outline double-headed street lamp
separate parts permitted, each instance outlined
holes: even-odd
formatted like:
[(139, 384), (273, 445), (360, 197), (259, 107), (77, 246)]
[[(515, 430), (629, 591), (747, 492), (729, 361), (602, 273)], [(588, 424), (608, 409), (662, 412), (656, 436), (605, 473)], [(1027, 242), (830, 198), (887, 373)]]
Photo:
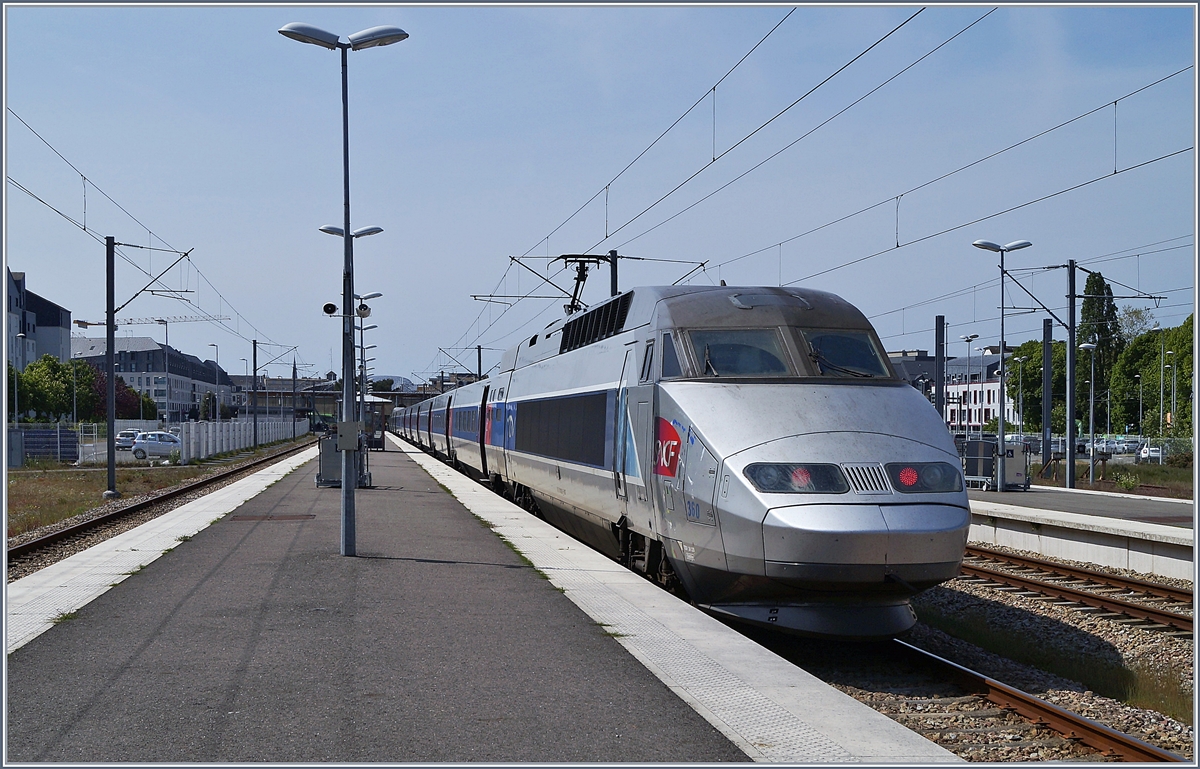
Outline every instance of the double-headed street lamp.
[(1096, 454), (1094, 423), (1095, 355), (1097, 345), (1093, 343), (1081, 343), (1078, 348), (1090, 351), (1091, 365), (1091, 378), (1088, 383), (1089, 389), (1089, 483), (1094, 485), (1095, 479), (1095, 452)]
[(984, 240), (978, 240), (973, 243), (975, 247), (999, 253), (1000, 257), (1000, 349), (1001, 365), (999, 371), (999, 409), (997, 442), (998, 440), (998, 480), (996, 486), (998, 492), (1004, 492), (1006, 487), (1005, 462), (1006, 451), (1005, 436), (1005, 390), (1004, 363), (1005, 346), (1004, 319), (1004, 280), (1005, 274), (1004, 257), (1007, 252), (1032, 246), (1031, 242), (1024, 240), (1011, 242), (1003, 246)]
[[(344, 241), (342, 365), (343, 386), (341, 423), (339, 427), (338, 449), (343, 452), (341, 482), (341, 555), (356, 556), (354, 490), (357, 483), (356, 470), (359, 445), (349, 436), (353, 403), (354, 352), (353, 327), (353, 240), (356, 234), (351, 231), (349, 167), (347, 51), (395, 44), (408, 38), (409, 34), (394, 26), (378, 26), (349, 35), (347, 43), (342, 43), (338, 35), (304, 23), (290, 23), (279, 29), (280, 34), (303, 43), (317, 45), (330, 50), (341, 49), (341, 67), (343, 135), (344, 224), (340, 233)], [(360, 231), (361, 235), (374, 234)]]

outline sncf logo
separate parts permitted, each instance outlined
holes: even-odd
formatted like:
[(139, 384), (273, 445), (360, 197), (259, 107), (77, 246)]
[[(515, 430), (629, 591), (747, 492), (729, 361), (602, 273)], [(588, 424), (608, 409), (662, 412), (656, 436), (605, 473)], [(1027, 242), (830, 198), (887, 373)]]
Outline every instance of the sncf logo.
[(668, 421), (659, 417), (657, 421), (656, 453), (655, 474), (674, 477), (676, 473), (682, 444), (677, 431)]

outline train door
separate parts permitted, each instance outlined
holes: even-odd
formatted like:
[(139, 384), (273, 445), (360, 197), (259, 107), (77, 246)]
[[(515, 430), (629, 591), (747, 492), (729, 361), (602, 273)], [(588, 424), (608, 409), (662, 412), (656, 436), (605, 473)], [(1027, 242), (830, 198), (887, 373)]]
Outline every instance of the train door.
[(613, 443), (613, 468), (615, 494), (619, 501), (627, 498), (626, 468), (626, 453), (631, 447), (627, 439), (630, 429), (628, 414), (628, 373), (631, 367), (632, 351), (627, 351), (619, 381), (617, 402), (614, 416)]
[(683, 449), (683, 501), (689, 539), (698, 550), (697, 561), (705, 565), (723, 568), (727, 566), (721, 532), (714, 505), (719, 466), (719, 461), (690, 428)]
[(488, 394), (489, 396), (490, 385), (484, 386), (478, 412), (477, 427), (477, 439), (480, 455), (480, 465), (482, 477), (485, 481), (490, 477), (488, 467), (485, 437), (486, 433)]
[(452, 460), (456, 459), (452, 443), (451, 444), (453, 404), (454, 396), (451, 395), (447, 398), (444, 413), (445, 417), (443, 427), (444, 427), (443, 436), (445, 443), (445, 450), (446, 456)]

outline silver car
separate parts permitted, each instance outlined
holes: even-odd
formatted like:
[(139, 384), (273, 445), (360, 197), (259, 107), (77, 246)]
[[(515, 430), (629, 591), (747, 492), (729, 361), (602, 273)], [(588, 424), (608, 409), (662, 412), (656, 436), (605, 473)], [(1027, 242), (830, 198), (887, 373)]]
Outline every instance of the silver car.
[(115, 447), (117, 451), (126, 450), (130, 450), (139, 433), (135, 430), (124, 430), (119, 432), (115, 439)]
[(132, 453), (138, 459), (145, 459), (149, 457), (167, 457), (173, 452), (181, 450), (181, 442), (179, 438), (167, 432), (144, 432), (138, 434), (132, 445)]

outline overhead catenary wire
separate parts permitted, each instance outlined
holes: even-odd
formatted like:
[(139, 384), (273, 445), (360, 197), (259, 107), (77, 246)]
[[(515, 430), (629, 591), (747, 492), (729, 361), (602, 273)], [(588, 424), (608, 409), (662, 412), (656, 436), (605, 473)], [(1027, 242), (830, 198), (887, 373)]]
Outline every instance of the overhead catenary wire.
[(670, 197), (704, 172), (786, 113), (886, 40), (926, 9), (922, 8), (873, 43), (775, 115), (754, 129), (706, 163), (671, 189), (613, 231), (603, 239), (591, 246), (588, 250), (595, 249), (607, 240), (629, 226)]
[(539, 244), (545, 242), (573, 219), (602, 194), (607, 196), (609, 188), (653, 148), (712, 93), (727, 78), (785, 22), (797, 8), (793, 7), (784, 17), (753, 46), (715, 83), (657, 137), (599, 190), (563, 221), (522, 255), (527, 256)]
[[(103, 196), (147, 233), (150, 244), (156, 239), (167, 247), (161, 248), (124, 243), (122, 247), (143, 249), (150, 252), (161, 251), (179, 254), (185, 253), (172, 246), (102, 189), (25, 120), (9, 106), (6, 110), (11, 114), (82, 179), (84, 188), (84, 218), (82, 222), (68, 215), (11, 177), (6, 177), (7, 181), (15, 187), (62, 217), (99, 243), (104, 243), (104, 238), (97, 232), (86, 225), (86, 189), (89, 185)], [(116, 253), (124, 262), (153, 280), (151, 285), (161, 285), (163, 291), (170, 293), (170, 298), (189, 304), (208, 315), (219, 316), (227, 307), (239, 321), (243, 321), (253, 330), (255, 335), (267, 340), (272, 339), (236, 309), (195, 263), (190, 254), (185, 257), (190, 268), (195, 271), (198, 280), (202, 279), (219, 299), (222, 308), (215, 313), (208, 312), (195, 301), (179, 295), (179, 291), (161, 282), (161, 276), (155, 277), (152, 272), (139, 264), (118, 248)], [(214, 321), (213, 323), (232, 335), (248, 342), (253, 338), (244, 334), (240, 329), (240, 325), (236, 328)]]
[[(841, 216), (793, 236), (719, 263), (714, 267), (722, 267), (771, 250), (868, 212), (963, 172), (982, 163), (1020, 147), (1079, 121), (1111, 106), (1114, 102), (1107, 102), (1060, 123), (1031, 135), (1017, 142), (983, 156), (917, 185), (848, 214)], [(1189, 65), (1116, 98), (1116, 102), (1122, 101), (1191, 70), (1193, 66)], [(1106, 177), (1118, 174), (1119, 170), (1111, 174), (1105, 174)]]
[[(631, 219), (627, 221), (611, 233), (606, 232), (606, 237), (584, 251), (591, 251), (613, 235), (619, 232), (682, 188), (706, 169), (722, 159), (735, 149), (795, 107), (805, 99), (890, 37), (914, 19), (925, 9), (921, 8), (914, 13), (855, 56), (766, 121), (739, 139), (719, 154), (714, 151), (713, 159), (689, 176), (660, 198)], [(538, 244), (549, 243), (549, 238), (602, 194), (606, 195), (612, 183), (623, 174), (674, 128), (678, 123), (700, 104), (726, 78), (743, 62), (792, 14), (790, 12), (778, 23), (713, 86), (632, 161), (557, 227), (524, 253), (526, 257)], [(969, 25), (968, 29), (989, 14), (985, 15)], [(482, 316), (482, 309), (475, 322)], [(489, 327), (499, 320), (497, 317)], [(467, 336), (465, 331), (460, 340)]]

